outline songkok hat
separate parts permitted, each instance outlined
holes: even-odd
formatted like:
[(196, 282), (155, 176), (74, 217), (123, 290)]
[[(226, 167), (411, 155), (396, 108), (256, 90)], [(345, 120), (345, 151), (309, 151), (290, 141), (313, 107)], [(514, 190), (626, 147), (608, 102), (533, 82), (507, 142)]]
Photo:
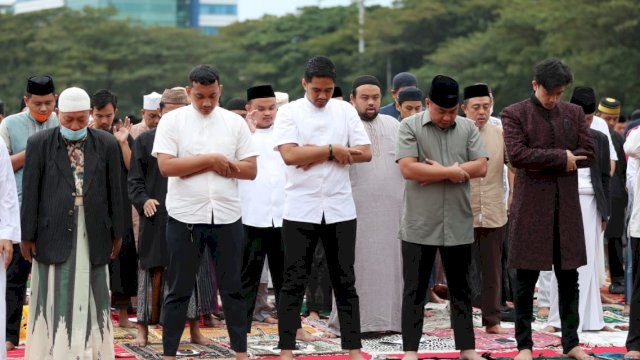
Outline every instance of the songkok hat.
[(412, 74), (408, 72), (402, 72), (397, 74), (396, 74), (393, 79), (393, 90), (397, 90), (401, 87), (405, 87), (412, 86), (417, 87), (418, 85), (417, 78)]
[(418, 88), (414, 87), (409, 87), (402, 89), (398, 94), (398, 103), (402, 103), (406, 101), (420, 101), (422, 102), (424, 98), (422, 91)]
[(240, 98), (232, 98), (225, 104), (225, 108), (228, 110), (246, 110), (245, 105), (246, 107), (247, 103), (244, 99)]
[(143, 109), (146, 110), (158, 110), (161, 99), (161, 94), (157, 93), (155, 91), (151, 93), (143, 96)]
[(591, 114), (595, 112), (596, 108), (596, 97), (593, 88), (582, 86), (577, 86), (574, 90), (570, 102), (580, 106), (583, 108), (585, 114)]
[(353, 81), (352, 86), (352, 90), (356, 90), (359, 87), (363, 85), (374, 85), (378, 87), (378, 88), (382, 88), (381, 87), (379, 80), (375, 77), (370, 75), (362, 75), (364, 76), (360, 76)]
[(342, 98), (343, 96), (343, 92), (340, 86), (335, 86), (334, 89), (333, 93), (332, 98), (336, 98), (338, 97)]
[(49, 75), (42, 76), (38, 75), (39, 76), (32, 76), (28, 78), (26, 93), (34, 95), (46, 95), (54, 93), (55, 91), (53, 80)]
[(490, 91), (488, 85), (484, 84), (476, 84), (474, 85), (468, 86), (464, 88), (463, 93), (464, 93), (463, 98), (465, 100), (472, 98), (479, 97), (486, 97), (484, 96), (490, 97)]
[(185, 105), (189, 104), (188, 99), (184, 90), (180, 89), (165, 89), (159, 101), (164, 104), (176, 104)]
[(268, 85), (260, 85), (252, 87), (247, 90), (247, 101), (250, 101), (254, 99), (261, 98), (274, 98), (275, 94), (272, 86), (267, 84)]
[(453, 108), (458, 104), (459, 94), (459, 84), (453, 79), (444, 75), (438, 75), (433, 78), (429, 94), (429, 99), (437, 105), (444, 108)]
[(59, 96), (58, 101), (58, 107), (60, 112), (73, 112), (89, 110), (91, 109), (91, 103), (90, 98), (86, 91), (80, 88), (76, 87), (66, 88)]
[(287, 93), (281, 92), (275, 92), (276, 102), (277, 109), (283, 105), (287, 104), (289, 101), (289, 96)]
[(635, 109), (631, 114), (630, 119), (631, 121), (640, 119), (640, 109)]
[(612, 115), (619, 115), (621, 110), (621, 102), (613, 98), (607, 98), (609, 97), (605, 98), (601, 98), (598, 108), (599, 111), (605, 114)]

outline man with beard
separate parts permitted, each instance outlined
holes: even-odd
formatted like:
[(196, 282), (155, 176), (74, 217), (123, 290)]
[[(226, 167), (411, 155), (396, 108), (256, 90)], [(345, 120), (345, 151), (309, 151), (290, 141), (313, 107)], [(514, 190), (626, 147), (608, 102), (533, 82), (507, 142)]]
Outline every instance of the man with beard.
[[(53, 79), (49, 76), (32, 76), (27, 80), (26, 93), (23, 99), (28, 110), (7, 117), (0, 124), (0, 135), (8, 149), (17, 187), (19, 202), (22, 203), (22, 180), (26, 146), (28, 138), (41, 131), (58, 126), (58, 118), (54, 111), (57, 97), (55, 91)], [(11, 350), (19, 344), (19, 335), (26, 289), (26, 285), (31, 266), (21, 255), (18, 245), (14, 245), (14, 254), (11, 263), (7, 269), (7, 276), (6, 299), (7, 304), (6, 331), (6, 349)]]
[(312, 257), (318, 241), (322, 242), (336, 299), (342, 331), (342, 349), (348, 349), (351, 360), (362, 360), (360, 332), (359, 301), (355, 286), (354, 263), (356, 232), (356, 213), (349, 178), (349, 164), (370, 161), (371, 155), (370, 142), (356, 111), (348, 102), (331, 99), (335, 85), (336, 73), (335, 65), (327, 57), (315, 56), (308, 61), (302, 81), (305, 96), (280, 108), (276, 118), (274, 131), (275, 143), (287, 167), (283, 224), (283, 240), (285, 244), (285, 276), (278, 307), (280, 359), (292, 360), (295, 347), (295, 336), (300, 324), (300, 311), (306, 280), (308, 279)]
[[(362, 332), (401, 332), (402, 281), (402, 263), (401, 244), (398, 237), (404, 190), (403, 185), (404, 181), (395, 158), (396, 133), (400, 123), (393, 117), (379, 114), (381, 95), (381, 86), (378, 79), (372, 76), (366, 75), (354, 79), (350, 101), (357, 111), (371, 142), (372, 158), (371, 162), (354, 164), (348, 168), (358, 220), (354, 268), (356, 279), (355, 285), (360, 301), (360, 323)], [(329, 320), (329, 327), (339, 330), (338, 313), (335, 306)]]
[(478, 130), (471, 120), (457, 116), (459, 84), (450, 77), (439, 75), (433, 78), (426, 105), (428, 110), (404, 119), (400, 124), (398, 134), (396, 156), (402, 174), (405, 179), (403, 213), (399, 235), (401, 240), (403, 265), (402, 335), (405, 360), (417, 360), (423, 325), (423, 310), (431, 272), (436, 252), (440, 253), (449, 285), (452, 324), (456, 349), (460, 350), (460, 358), (470, 360), (483, 359), (475, 351), (475, 341), (473, 329), (469, 279), (469, 267), (474, 239), (473, 232), (473, 215), (471, 209), (468, 180), (485, 176), (487, 169), (487, 154), (482, 145)]
[(93, 127), (113, 134), (117, 141), (121, 152), (121, 193), (125, 216), (123, 232), (122, 247), (118, 257), (111, 262), (109, 267), (110, 273), (110, 288), (112, 296), (112, 305), (119, 309), (119, 326), (131, 328), (135, 326), (128, 320), (128, 309), (130, 302), (130, 298), (137, 295), (137, 277), (132, 274), (137, 274), (137, 255), (135, 245), (131, 212), (131, 203), (127, 194), (127, 178), (130, 164), (133, 139), (129, 133), (131, 126), (129, 119), (125, 119), (125, 124), (116, 131), (113, 127), (114, 120), (117, 112), (117, 97), (108, 90), (99, 90), (91, 96), (91, 115), (94, 120)]

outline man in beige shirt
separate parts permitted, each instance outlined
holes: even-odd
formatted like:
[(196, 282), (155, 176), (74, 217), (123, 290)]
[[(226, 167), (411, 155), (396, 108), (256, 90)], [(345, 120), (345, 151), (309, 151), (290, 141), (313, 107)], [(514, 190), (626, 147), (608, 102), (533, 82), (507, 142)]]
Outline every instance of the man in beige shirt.
[(507, 220), (507, 212), (504, 200), (503, 178), (505, 169), (504, 164), (508, 164), (508, 160), (501, 127), (488, 123), (492, 104), (488, 86), (484, 84), (477, 84), (464, 88), (464, 100), (461, 107), (467, 118), (473, 120), (480, 133), (480, 137), (489, 156), (486, 175), (470, 180), (471, 188), (471, 206), (474, 218), (473, 222), (475, 243), (478, 248), (482, 282), (481, 289), (481, 298), (482, 320), (487, 333), (501, 334), (507, 331), (500, 326), (500, 309), (502, 274), (501, 257), (502, 253), (503, 237)]

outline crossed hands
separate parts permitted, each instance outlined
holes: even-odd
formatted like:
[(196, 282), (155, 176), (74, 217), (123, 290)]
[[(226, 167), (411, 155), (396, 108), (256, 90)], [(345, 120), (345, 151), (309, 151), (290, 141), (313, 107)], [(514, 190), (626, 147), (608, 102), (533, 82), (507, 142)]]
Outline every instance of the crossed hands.
[[(462, 183), (469, 180), (470, 176), (465, 170), (460, 167), (458, 162), (457, 162), (450, 166), (446, 167), (440, 164), (436, 161), (427, 159), (425, 160), (425, 164), (436, 167), (436, 170), (447, 173), (450, 175), (445, 179), (453, 183)], [(425, 181), (419, 183), (424, 186), (436, 181)]]
[(585, 160), (588, 158), (585, 156), (577, 156), (573, 154), (570, 150), (566, 150), (567, 158), (566, 169), (564, 169), (568, 172), (572, 171), (576, 171), (578, 169), (577, 165), (577, 161)]
[[(341, 165), (349, 165), (354, 162), (353, 155), (361, 155), (362, 151), (357, 149), (351, 148), (338, 144), (332, 144), (333, 161)], [(326, 160), (311, 162), (307, 164), (297, 165), (296, 168), (299, 168), (305, 171), (318, 164), (325, 162)], [(318, 146), (316, 145), (306, 144), (305, 147)]]

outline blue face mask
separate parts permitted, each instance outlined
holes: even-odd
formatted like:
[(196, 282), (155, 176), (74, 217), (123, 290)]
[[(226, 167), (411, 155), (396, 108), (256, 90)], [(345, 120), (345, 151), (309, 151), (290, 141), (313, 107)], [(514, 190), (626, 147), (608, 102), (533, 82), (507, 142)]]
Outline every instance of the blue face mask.
[(87, 133), (87, 127), (77, 130), (71, 130), (60, 125), (60, 132), (62, 136), (66, 139), (70, 141), (78, 141), (86, 137)]

